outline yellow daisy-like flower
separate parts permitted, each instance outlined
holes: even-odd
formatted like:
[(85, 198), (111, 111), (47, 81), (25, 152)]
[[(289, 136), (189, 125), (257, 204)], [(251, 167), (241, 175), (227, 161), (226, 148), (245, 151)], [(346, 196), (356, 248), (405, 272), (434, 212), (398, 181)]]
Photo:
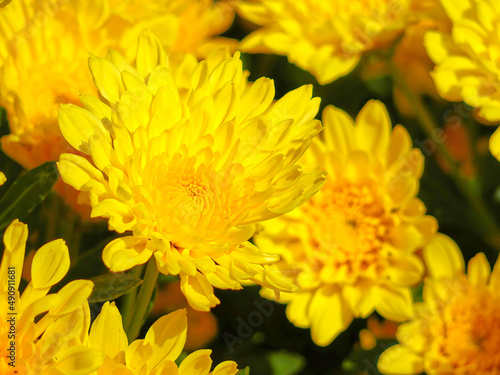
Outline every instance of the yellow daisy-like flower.
[(466, 276), (463, 257), (457, 245), (449, 237), (439, 234), (431, 242), (424, 251), (424, 258), (430, 275), (425, 281), (423, 293), (423, 302), (415, 304), (415, 316), (408, 322), (399, 327), (396, 335), (400, 344), (391, 347), (381, 354), (378, 364), (379, 370), (385, 374), (400, 375), (425, 373), (431, 375), (466, 374), (487, 375), (500, 374), (500, 265), (498, 259), (493, 271), (483, 253), (478, 254), (470, 260)]
[[(60, 103), (79, 103), (78, 97), (79, 91), (91, 93), (95, 91), (87, 66), (88, 52), (104, 55), (109, 47), (125, 53), (131, 62), (135, 56), (138, 36), (144, 28), (150, 28), (157, 31), (163, 45), (174, 51), (188, 51), (199, 54), (219, 41), (214, 41), (211, 37), (226, 30), (232, 22), (234, 12), (229, 3), (223, 1), (215, 3), (211, 0), (165, 0), (150, 2), (135, 0), (68, 0), (64, 1), (18, 0), (0, 11), (0, 105), (7, 110), (11, 134), (1, 138), (3, 151), (26, 168), (31, 169), (47, 161), (58, 160), (60, 153), (75, 152), (61, 135), (57, 121), (57, 111)], [(60, 184), (55, 187), (72, 206), (76, 206), (76, 193)]]
[(211, 372), (212, 361), (210, 357), (211, 350), (199, 350), (192, 353), (185, 358), (178, 367), (175, 361), (183, 350), (186, 339), (187, 327), (187, 317), (184, 309), (173, 312), (160, 318), (150, 327), (144, 339), (136, 340), (129, 344), (122, 325), (122, 318), (114, 303), (106, 302), (103, 307), (101, 312), (92, 325), (89, 336), (89, 347), (102, 351), (106, 356), (104, 364), (95, 374), (100, 375), (151, 375), (155, 374), (184, 375), (233, 375), (238, 372), (237, 365), (234, 361), (226, 361), (221, 363)]
[[(327, 84), (351, 72), (357, 65), (363, 53), (386, 46), (395, 40), (403, 31), (406, 26), (418, 19), (418, 13), (423, 6), (421, 1), (407, 0), (368, 0), (362, 1), (340, 0), (333, 1), (313, 0), (296, 1), (290, 0), (257, 0), (253, 1), (241, 1), (238, 8), (241, 15), (261, 27), (244, 39), (241, 45), (242, 50), (257, 53), (274, 53), (288, 56), (289, 61), (312, 73), (320, 84)], [(438, 0), (429, 0), (434, 3)]]
[[(321, 191), (310, 200), (290, 213), (263, 224), (264, 229), (255, 236), (256, 243), (263, 251), (276, 252), (283, 258), (275, 268), (298, 284), (298, 291), (291, 294), (283, 293), (281, 301), (287, 303), (287, 318), (297, 326), (304, 328), (310, 327), (313, 341), (318, 345), (328, 345), (337, 335), (348, 327), (354, 317), (366, 317), (375, 310), (386, 318), (395, 321), (403, 321), (412, 315), (412, 301), (410, 287), (420, 282), (423, 272), (423, 264), (415, 252), (424, 246), (435, 232), (437, 224), (434, 218), (425, 215), (425, 206), (416, 196), (423, 167), (422, 153), (414, 147), (406, 130), (400, 124), (392, 130), (389, 116), (383, 104), (377, 101), (369, 101), (354, 121), (346, 113), (330, 105), (323, 111), (324, 140), (315, 139), (305, 158), (304, 164), (327, 169), (328, 179)], [(263, 290), (263, 295), (268, 296), (267, 290)]]
[(101, 366), (103, 362), (103, 355), (96, 350), (87, 347), (88, 331), (90, 323), (90, 313), (87, 300), (91, 293), (93, 286), (92, 282), (83, 280), (72, 281), (54, 294), (48, 294), (50, 289), (64, 277), (69, 269), (70, 263), (68, 249), (63, 240), (55, 240), (41, 247), (34, 256), (31, 269), (31, 280), (22, 293), (18, 290), (24, 262), (25, 246), (28, 234), (27, 226), (16, 220), (6, 230), (4, 236), (5, 248), (0, 268), (0, 372), (7, 375), (22, 374), (36, 374), (47, 375), (51, 374), (80, 375), (88, 374)]
[[(461, 0), (457, 1), (447, 0), (440, 0), (452, 22), (452, 29), (448, 32), (428, 32), (425, 37), (425, 45), (429, 55), (436, 65), (433, 74), (434, 81), (440, 95), (444, 98), (451, 101), (463, 101), (476, 109), (477, 118), (487, 123), (500, 123), (500, 63), (498, 57), (500, 53), (500, 2), (493, 0)], [(490, 140), (490, 150), (496, 158), (500, 160), (500, 132), (496, 131)]]
[(231, 57), (221, 49), (199, 64), (192, 55), (187, 55), (178, 68), (171, 69), (162, 47), (151, 32), (141, 34), (135, 68), (128, 65), (118, 53), (111, 50), (106, 59), (92, 57), (89, 62), (94, 81), (103, 100), (87, 95), (80, 97), (84, 109), (70, 104), (61, 106), (59, 119), (62, 132), (71, 145), (91, 158), (92, 162), (73, 154), (62, 154), (58, 165), (63, 181), (88, 195), (92, 208), (92, 217), (109, 217), (109, 228), (121, 233), (131, 231), (130, 235), (113, 241), (104, 248), (103, 261), (113, 271), (123, 271), (146, 262), (154, 255), (159, 271), (165, 274), (180, 275), (182, 289), (192, 307), (206, 311), (218, 303), (211, 287), (241, 289), (241, 282), (254, 282), (279, 290), (291, 291), (293, 287), (272, 270), (270, 265), (278, 260), (279, 256), (262, 253), (247, 240), (255, 233), (257, 223), (280, 215), (291, 210), (308, 199), (320, 189), (325, 178), (322, 172), (304, 173), (296, 163), (321, 128), (321, 122), (314, 119), (321, 99), (311, 98), (312, 86), (301, 86), (274, 103), (274, 83), (265, 77), (248, 84), (238, 53)]

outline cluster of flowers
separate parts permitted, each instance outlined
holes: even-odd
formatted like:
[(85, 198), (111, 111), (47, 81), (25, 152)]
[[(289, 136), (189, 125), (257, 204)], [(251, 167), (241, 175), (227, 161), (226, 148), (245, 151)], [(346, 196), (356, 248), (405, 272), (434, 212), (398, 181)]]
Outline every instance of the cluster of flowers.
[[(13, 0), (0, 3), (0, 105), (6, 109), (11, 133), (1, 139), (3, 151), (27, 169), (55, 159), (62, 179), (55, 188), (82, 215), (107, 218), (110, 230), (125, 234), (105, 245), (101, 259), (112, 272), (122, 272), (150, 262), (145, 276), (154, 285), (159, 274), (179, 276), (182, 292), (193, 309), (206, 312), (220, 303), (213, 288), (239, 290), (245, 285), (260, 284), (263, 296), (287, 304), (286, 315), (295, 326), (310, 329), (313, 342), (326, 347), (357, 318), (366, 318), (374, 312), (393, 322), (405, 322), (397, 330), (399, 344), (384, 351), (377, 366), (385, 374), (500, 374), (500, 265), (492, 269), (482, 252), (469, 261), (467, 276), (462, 255), (454, 241), (438, 232), (437, 223), (417, 196), (425, 159), (401, 124), (394, 127), (383, 103), (370, 100), (354, 119), (337, 107), (327, 106), (317, 121), (320, 99), (312, 96), (312, 85), (301, 86), (276, 100), (274, 82), (266, 77), (249, 83), (239, 52), (282, 54), (326, 84), (352, 71), (366, 52), (392, 49), (398, 70), (406, 75), (435, 66), (432, 76), (440, 96), (452, 101), (466, 101), (481, 121), (495, 124), (500, 121), (500, 4), (493, 0), (372, 0), (368, 1), (276, 0), (234, 1), (188, 0), (126, 1), (122, 0)], [(198, 374), (229, 375), (238, 373), (236, 362), (223, 362), (211, 370), (210, 350), (197, 350), (176, 364), (186, 342), (186, 310), (178, 310), (157, 320), (143, 339), (129, 342), (115, 303), (106, 302), (91, 325), (88, 299), (94, 285), (88, 280), (72, 280), (55, 294), (48, 291), (67, 274), (70, 262), (66, 243), (58, 239), (40, 248), (32, 260), (30, 282), (17, 297), (17, 366), (9, 365), (7, 268), (22, 271), (28, 227), (16, 220), (6, 229), (0, 275), (0, 367), (2, 374)], [(219, 37), (232, 23), (235, 11), (259, 27), (241, 42)], [(500, 159), (500, 136), (498, 130), (489, 141), (492, 154)], [(411, 290), (425, 277), (422, 302), (414, 303)], [(426, 81), (409, 83), (409, 90), (431, 91)]]

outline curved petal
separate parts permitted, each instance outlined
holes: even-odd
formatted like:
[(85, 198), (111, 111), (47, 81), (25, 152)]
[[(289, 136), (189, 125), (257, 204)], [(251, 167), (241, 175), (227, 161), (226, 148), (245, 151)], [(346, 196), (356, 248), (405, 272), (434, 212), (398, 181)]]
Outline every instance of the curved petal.
[(195, 276), (191, 276), (181, 273), (181, 289), (184, 295), (185, 295), (190, 306), (196, 310), (201, 311), (210, 311), (210, 309), (220, 303), (220, 300), (214, 295), (213, 288), (205, 276), (198, 272), (197, 272)]
[(123, 328), (122, 317), (114, 302), (110, 303), (109, 301), (104, 304), (100, 313), (94, 321), (90, 330), (88, 342), (90, 347), (101, 351), (109, 357), (113, 358), (120, 353), (126, 351), (128, 346), (128, 338)]
[(207, 375), (209, 372), (211, 367), (212, 361), (210, 357), (211, 350), (199, 350), (192, 353), (185, 358), (182, 362), (179, 367), (179, 375)]
[(378, 297), (376, 307), (377, 312), (387, 319), (398, 322), (410, 319), (413, 315), (413, 302), (411, 293), (409, 288), (397, 287), (393, 285), (387, 284), (378, 286), (377, 289)]
[(65, 276), (69, 269), (70, 265), (70, 260), (68, 247), (66, 246), (65, 241), (61, 239), (57, 239), (42, 246), (35, 254), (33, 258), (31, 271), (33, 287), (36, 288), (48, 288), (59, 282)]
[(153, 253), (150, 249), (147, 249), (147, 239), (141, 239), (131, 236), (126, 236), (113, 240), (104, 248), (102, 257), (105, 264), (112, 272), (121, 272), (132, 268), (137, 265), (146, 263), (151, 257)]
[(147, 363), (149, 368), (153, 368), (163, 361), (168, 360), (175, 361), (182, 351), (185, 344), (187, 331), (187, 318), (185, 309), (181, 309), (164, 316), (156, 321), (150, 328), (146, 334), (145, 341), (151, 344), (153, 348), (153, 352)]
[(463, 257), (456, 243), (452, 239), (445, 235), (438, 233), (431, 240), (428, 245), (424, 248), (423, 255), (426, 266), (431, 277), (436, 278), (453, 278), (459, 274), (463, 274), (465, 271), (465, 267)]
[(491, 271), (491, 267), (488, 261), (483, 253), (479, 253), (470, 260), (468, 264), (467, 276), (470, 283), (477, 287), (486, 285), (490, 276)]
[(382, 353), (378, 361), (377, 366), (379, 370), (382, 374), (393, 375), (404, 375), (419, 374), (424, 371), (423, 359), (419, 355), (400, 345), (394, 345)]

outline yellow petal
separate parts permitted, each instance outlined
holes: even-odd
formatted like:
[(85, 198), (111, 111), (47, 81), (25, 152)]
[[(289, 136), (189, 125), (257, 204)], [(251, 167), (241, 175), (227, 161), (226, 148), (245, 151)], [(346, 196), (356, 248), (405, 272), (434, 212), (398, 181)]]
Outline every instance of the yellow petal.
[(124, 89), (121, 77), (120, 72), (112, 63), (102, 58), (91, 56), (89, 59), (89, 67), (93, 77), (94, 83), (102, 96), (112, 104), (118, 102), (122, 93), (124, 92)]
[(308, 317), (309, 304), (313, 293), (307, 292), (297, 292), (293, 293), (291, 299), (286, 308), (286, 313), (287, 317), (291, 323), (298, 327), (302, 328), (306, 328), (310, 326), (309, 315)]
[(97, 133), (109, 142), (111, 141), (109, 133), (102, 124), (100, 119), (94, 114), (87, 110), (72, 104), (61, 104), (59, 108), (59, 124), (62, 134), (71, 146), (80, 151), (90, 155), (90, 151), (88, 143), (92, 134)]
[(490, 151), (494, 157), (500, 160), (500, 129), (497, 129), (490, 138), (489, 141), (489, 145)]
[(212, 361), (210, 357), (211, 350), (197, 350), (186, 357), (182, 362), (179, 367), (179, 375), (207, 375), (209, 372), (211, 367)]
[(221, 302), (214, 294), (212, 285), (210, 284), (205, 276), (197, 272), (195, 276), (186, 275), (181, 273), (181, 289), (184, 295), (185, 295), (190, 306), (199, 311), (210, 311), (210, 308), (214, 307)]
[(420, 258), (413, 254), (395, 254), (389, 258), (389, 263), (388, 276), (392, 283), (400, 286), (409, 287), (414, 286), (421, 281), (424, 273), (424, 266)]
[(53, 315), (63, 315), (73, 311), (76, 309), (80, 308), (82, 304), (86, 303), (86, 301), (92, 292), (94, 285), (92, 281), (86, 280), (76, 280), (69, 283), (62, 288), (57, 294), (60, 299), (59, 304), (55, 308), (51, 309), (49, 313)]
[(419, 374), (424, 371), (423, 359), (417, 354), (399, 345), (394, 345), (382, 353), (378, 361), (377, 366), (380, 372), (387, 375), (406, 375)]
[(386, 108), (384, 104), (378, 101), (372, 100), (367, 103), (361, 110), (356, 118), (356, 122), (355, 131), (357, 143), (359, 148), (370, 153), (372, 152), (381, 156), (385, 156), (388, 145), (391, 129), (392, 131), (392, 123)]
[(106, 302), (103, 306), (100, 313), (92, 324), (88, 340), (90, 347), (101, 351), (109, 357), (114, 358), (121, 352), (125, 353), (128, 346), (128, 340), (122, 324), (122, 317), (114, 303)]
[(182, 351), (186, 340), (187, 328), (187, 318), (185, 309), (181, 309), (162, 317), (155, 322), (150, 328), (146, 334), (145, 341), (150, 343), (154, 349), (151, 357), (147, 361), (149, 368), (153, 368), (164, 360), (168, 360), (175, 361)]
[(4, 173), (0, 172), (0, 186), (4, 184), (7, 180), (7, 179)]
[(64, 182), (72, 186), (77, 190), (84, 191), (84, 188), (90, 180), (94, 180), (100, 182), (104, 180), (103, 173), (91, 165), (89, 161), (79, 155), (69, 154), (62, 154), (60, 157), (60, 161), (57, 163), (58, 169)]
[(140, 34), (138, 46), (136, 63), (137, 69), (142, 76), (146, 77), (158, 66), (167, 66), (168, 62), (162, 46), (157, 37), (149, 30), (145, 30)]
[(2, 259), (0, 270), (1, 271), (0, 280), (3, 284), (0, 288), (7, 288), (8, 272), (8, 267), (12, 267), (15, 271), (15, 281), (14, 285), (16, 290), (18, 289), (21, 277), (23, 267), (26, 244), (28, 233), (28, 228), (26, 224), (20, 222), (20, 221), (16, 219), (6, 228), (3, 240), (5, 246), (5, 250)]
[(339, 291), (328, 290), (326, 287), (322, 287), (316, 291), (312, 298), (309, 307), (308, 315), (311, 323), (311, 335), (315, 344), (321, 346), (327, 346), (342, 332), (349, 326), (352, 320), (352, 314), (346, 304), (343, 300)]
[(385, 318), (391, 320), (398, 322), (404, 321), (410, 319), (413, 315), (413, 299), (409, 288), (398, 287), (388, 284), (384, 285), (377, 286), (377, 292), (378, 296), (376, 306), (377, 312)]
[(433, 237), (429, 243), (424, 249), (423, 254), (425, 263), (431, 277), (436, 278), (453, 278), (459, 274), (463, 274), (465, 271), (465, 267), (463, 257), (457, 245), (452, 239), (445, 235), (438, 233)]
[(104, 358), (104, 354), (97, 350), (81, 346), (73, 346), (62, 352), (57, 354), (57, 360), (54, 367), (66, 375), (86, 375), (96, 370), (102, 366)]
[(224, 361), (215, 367), (214, 372), (213, 370), (212, 375), (234, 375), (238, 373), (237, 365), (235, 362), (231, 361)]
[(36, 253), (32, 262), (32, 283), (35, 288), (47, 288), (59, 282), (65, 276), (69, 269), (70, 263), (69, 252), (64, 240), (59, 239), (50, 242), (42, 246)]
[(483, 253), (479, 253), (472, 258), (468, 263), (467, 274), (468, 279), (471, 284), (478, 287), (486, 285), (490, 276), (491, 271), (491, 267), (488, 261)]
[(323, 112), (322, 117), (324, 128), (323, 132), (328, 149), (333, 151), (345, 157), (356, 145), (356, 139), (354, 135), (354, 123), (351, 117), (343, 111), (330, 105), (325, 108)]
[(147, 244), (147, 239), (141, 239), (131, 236), (126, 236), (114, 240), (105, 246), (102, 257), (103, 257), (103, 261), (112, 272), (121, 272), (132, 268), (137, 265), (146, 263), (151, 257), (153, 253), (151, 250), (146, 248)]

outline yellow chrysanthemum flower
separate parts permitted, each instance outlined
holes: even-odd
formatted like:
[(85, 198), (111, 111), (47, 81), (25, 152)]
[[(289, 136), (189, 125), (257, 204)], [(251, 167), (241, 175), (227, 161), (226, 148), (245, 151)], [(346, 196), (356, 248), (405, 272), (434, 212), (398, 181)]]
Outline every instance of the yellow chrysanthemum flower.
[(83, 280), (72, 281), (54, 294), (48, 294), (49, 290), (65, 276), (70, 267), (69, 252), (63, 240), (55, 240), (41, 247), (34, 256), (31, 269), (31, 280), (22, 293), (18, 290), (23, 267), (25, 248), (28, 232), (26, 225), (16, 220), (6, 230), (4, 236), (5, 248), (0, 268), (0, 365), (0, 373), (8, 375), (20, 374), (33, 375), (64, 374), (68, 375), (79, 374), (84, 375), (99, 368), (103, 362), (103, 355), (96, 350), (87, 347), (88, 331), (90, 323), (90, 313), (87, 300), (91, 293), (93, 286), (92, 282)]
[[(304, 165), (325, 167), (328, 172), (328, 179), (321, 191), (310, 200), (290, 213), (263, 224), (264, 229), (255, 236), (256, 244), (264, 251), (277, 252), (282, 260), (274, 267), (298, 284), (298, 291), (291, 294), (283, 293), (281, 301), (287, 303), (287, 318), (297, 326), (304, 328), (310, 327), (313, 340), (317, 345), (328, 345), (341, 332), (347, 328), (354, 317), (366, 317), (375, 310), (387, 319), (398, 321), (406, 320), (412, 313), (412, 301), (410, 287), (421, 281), (424, 266), (414, 252), (426, 244), (436, 230), (436, 219), (425, 215), (425, 206), (416, 196), (423, 167), (422, 153), (414, 147), (406, 130), (400, 124), (391, 130), (391, 121), (384, 105), (377, 101), (369, 101), (354, 121), (346, 113), (330, 105), (323, 111), (324, 140), (316, 139), (305, 157)], [(265, 288), (262, 294), (269, 296)]]
[(186, 339), (187, 325), (186, 311), (184, 309), (173, 312), (160, 318), (150, 327), (144, 339), (136, 340), (129, 344), (122, 325), (122, 318), (114, 303), (106, 302), (103, 307), (101, 312), (92, 325), (89, 337), (89, 347), (105, 352), (106, 358), (104, 364), (95, 374), (100, 375), (114, 374), (119, 375), (143, 375), (158, 374), (181, 375), (233, 375), (238, 372), (237, 365), (234, 361), (226, 361), (221, 363), (211, 372), (212, 361), (210, 357), (211, 350), (199, 350), (192, 353), (185, 358), (178, 367), (175, 361), (183, 350)]
[[(95, 92), (87, 66), (88, 52), (104, 55), (109, 47), (125, 53), (131, 62), (135, 55), (138, 35), (146, 27), (157, 31), (163, 45), (174, 51), (188, 51), (200, 54), (215, 43), (212, 37), (227, 29), (233, 20), (233, 8), (225, 0), (215, 3), (211, 0), (165, 0), (150, 2), (135, 0), (68, 0), (64, 1), (18, 0), (0, 11), (0, 105), (7, 110), (11, 134), (2, 138), (2, 150), (26, 168), (31, 169), (47, 161), (57, 160), (60, 154), (66, 152), (75, 152), (61, 135), (57, 121), (57, 111), (60, 103), (78, 103), (78, 89), (89, 94)], [(60, 183), (56, 188), (72, 206), (76, 206), (76, 193)]]
[(498, 260), (492, 272), (489, 263), (482, 252), (470, 260), (466, 276), (463, 257), (458, 247), (449, 237), (439, 234), (431, 242), (424, 251), (424, 258), (430, 275), (425, 281), (423, 293), (423, 302), (415, 304), (415, 316), (408, 322), (399, 327), (396, 335), (400, 344), (391, 347), (381, 354), (378, 364), (379, 370), (385, 374), (401, 375), (425, 373), (429, 375), (465, 374), (484, 375), (500, 374), (500, 264)]
[[(272, 53), (288, 56), (289, 61), (308, 71), (314, 75), (320, 84), (327, 84), (351, 72), (357, 65), (363, 53), (386, 46), (395, 40), (403, 31), (406, 26), (418, 20), (418, 12), (423, 8), (422, 1), (408, 0), (368, 0), (362, 1), (340, 0), (334, 1), (312, 0), (297, 1), (289, 0), (251, 0), (239, 2), (239, 14), (261, 27), (244, 39), (241, 45), (242, 50), (255, 53)], [(429, 0), (424, 3), (435, 2), (438, 0)]]
[[(441, 96), (449, 101), (463, 101), (477, 109), (476, 113), (478, 118), (486, 123), (500, 124), (500, 65), (498, 57), (500, 53), (500, 2), (493, 0), (461, 0), (457, 1), (447, 0), (440, 0), (452, 22), (452, 28), (450, 32), (427, 32), (425, 39), (425, 44), (428, 54), (436, 64), (433, 74), (434, 81)], [(500, 160), (500, 132), (496, 131), (490, 140), (490, 147), (492, 154)]]
[(146, 262), (154, 255), (159, 271), (165, 274), (180, 275), (182, 289), (193, 308), (205, 311), (219, 303), (211, 287), (241, 289), (241, 282), (253, 282), (280, 290), (292, 291), (293, 287), (272, 271), (270, 265), (278, 260), (278, 256), (262, 253), (247, 240), (255, 233), (257, 223), (280, 215), (291, 210), (311, 197), (324, 183), (324, 173), (303, 173), (296, 163), (321, 128), (321, 122), (314, 119), (321, 99), (311, 98), (312, 86), (301, 86), (274, 103), (274, 83), (265, 77), (248, 84), (238, 53), (231, 57), (221, 50), (199, 63), (189, 54), (176, 69), (170, 69), (167, 57), (157, 39), (149, 32), (144, 32), (140, 38), (136, 67), (130, 67), (118, 53), (111, 51), (106, 59), (92, 57), (88, 63), (103, 101), (87, 95), (81, 97), (83, 109), (71, 104), (61, 106), (59, 119), (62, 132), (71, 145), (92, 159), (93, 165), (85, 158), (72, 154), (63, 154), (58, 164), (63, 181), (88, 195), (92, 208), (92, 217), (109, 217), (109, 228), (121, 233), (131, 231), (130, 235), (115, 240), (106, 246), (103, 253), (103, 261), (113, 271), (123, 271)]

